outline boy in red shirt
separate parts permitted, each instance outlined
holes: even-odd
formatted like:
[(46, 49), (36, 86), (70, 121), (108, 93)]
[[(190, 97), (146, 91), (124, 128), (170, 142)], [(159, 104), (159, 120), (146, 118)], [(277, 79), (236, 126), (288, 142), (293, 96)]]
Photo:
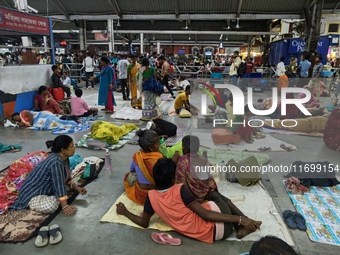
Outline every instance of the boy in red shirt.
[(176, 163), (171, 159), (162, 158), (158, 160), (153, 169), (153, 175), (157, 190), (150, 190), (146, 198), (142, 215), (138, 216), (133, 214), (127, 210), (123, 203), (117, 203), (117, 214), (125, 216), (135, 223), (145, 228), (148, 227), (151, 216), (155, 213), (161, 217), (164, 221), (176, 231), (189, 237), (208, 243), (213, 243), (214, 240), (223, 240), (232, 234), (232, 226), (234, 226), (237, 232), (237, 237), (241, 239), (245, 236), (259, 229), (262, 222), (253, 220), (243, 215), (239, 215), (231, 209), (231, 214), (222, 213), (224, 208), (218, 206), (215, 202), (209, 201), (206, 203), (200, 204), (184, 184), (174, 184), (176, 168)]

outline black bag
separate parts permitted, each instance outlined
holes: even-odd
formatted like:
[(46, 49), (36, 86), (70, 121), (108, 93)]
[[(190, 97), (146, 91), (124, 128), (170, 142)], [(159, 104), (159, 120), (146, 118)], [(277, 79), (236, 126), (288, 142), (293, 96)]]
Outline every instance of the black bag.
[(246, 72), (246, 64), (243, 62), (242, 61), (237, 70), (237, 72), (238, 76), (243, 77)]

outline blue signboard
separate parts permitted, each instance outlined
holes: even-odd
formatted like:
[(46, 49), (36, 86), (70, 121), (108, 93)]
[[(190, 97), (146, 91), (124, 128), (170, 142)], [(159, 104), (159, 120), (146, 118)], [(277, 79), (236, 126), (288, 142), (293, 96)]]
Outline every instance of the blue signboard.
[[(306, 45), (306, 41), (305, 43), (301, 38), (295, 38), (297, 39), (293, 39), (289, 40), (289, 44), (288, 53), (290, 54), (294, 54), (303, 52)], [(329, 39), (324, 37), (318, 41), (317, 52), (322, 52), (325, 47), (328, 43)]]

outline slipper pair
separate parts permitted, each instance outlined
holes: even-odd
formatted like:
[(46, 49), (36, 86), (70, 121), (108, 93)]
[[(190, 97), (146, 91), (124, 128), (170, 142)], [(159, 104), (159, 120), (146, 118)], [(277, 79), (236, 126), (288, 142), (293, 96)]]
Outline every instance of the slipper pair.
[(305, 220), (303, 216), (299, 213), (297, 212), (293, 212), (290, 210), (284, 210), (282, 214), (285, 221), (288, 227), (294, 229), (298, 228), (300, 230), (305, 230), (307, 229)]
[(164, 233), (159, 233), (153, 232), (151, 235), (152, 240), (157, 243), (166, 245), (167, 244), (174, 245), (172, 246), (177, 246), (181, 245), (181, 240), (178, 238), (173, 238), (170, 234)]
[(53, 245), (61, 242), (63, 238), (58, 225), (56, 223), (49, 228), (48, 226), (41, 227), (39, 230), (38, 235), (35, 241), (35, 245), (38, 247), (43, 247), (47, 245), (49, 243)]
[(293, 151), (292, 150), (292, 147), (288, 147), (283, 144), (281, 144), (280, 147), (285, 150), (289, 152)]
[(260, 147), (262, 148), (258, 148), (258, 150), (262, 151), (266, 151), (271, 150), (271, 147)]

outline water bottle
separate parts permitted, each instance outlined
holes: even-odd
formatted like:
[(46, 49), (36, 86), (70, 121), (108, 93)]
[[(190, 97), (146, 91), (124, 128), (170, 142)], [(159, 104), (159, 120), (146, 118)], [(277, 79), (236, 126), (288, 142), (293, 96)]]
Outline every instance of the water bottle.
[(111, 158), (109, 149), (106, 149), (105, 158), (105, 164), (104, 166), (105, 170), (111, 171)]

